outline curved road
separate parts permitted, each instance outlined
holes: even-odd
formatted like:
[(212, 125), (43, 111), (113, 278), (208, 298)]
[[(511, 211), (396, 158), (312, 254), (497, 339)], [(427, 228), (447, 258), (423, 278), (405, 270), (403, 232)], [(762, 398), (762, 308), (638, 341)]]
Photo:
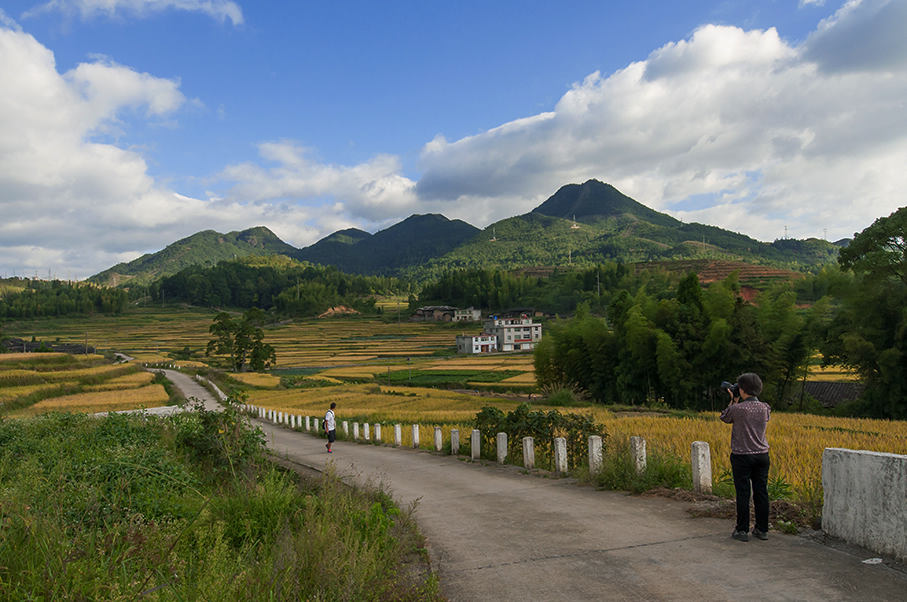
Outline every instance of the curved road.
[[(430, 556), (445, 595), (452, 600), (580, 600), (585, 599), (650, 600), (907, 600), (907, 575), (884, 565), (868, 565), (860, 562), (869, 556), (840, 551), (803, 537), (771, 533), (768, 541), (737, 542), (730, 538), (733, 520), (690, 518), (683, 503), (661, 498), (636, 497), (577, 485), (574, 481), (527, 475), (515, 467), (481, 464), (427, 452), (337, 441), (334, 454), (326, 454), (323, 439), (259, 421), (273, 452), (290, 461), (319, 471), (331, 468), (353, 483), (382, 483), (402, 506), (417, 502), (416, 519), (428, 542)], [(215, 404), (205, 389), (184, 392)], [(174, 381), (182, 389), (183, 379)]]

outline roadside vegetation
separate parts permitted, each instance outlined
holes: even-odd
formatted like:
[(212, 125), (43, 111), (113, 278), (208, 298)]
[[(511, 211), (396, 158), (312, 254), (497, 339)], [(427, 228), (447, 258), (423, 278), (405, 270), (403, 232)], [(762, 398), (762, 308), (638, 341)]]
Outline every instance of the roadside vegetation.
[(408, 509), (400, 510), (380, 487), (364, 491), (349, 489), (331, 474), (317, 481), (281, 471), (265, 459), (262, 434), (241, 420), (232, 405), (224, 412), (211, 413), (201, 408), (168, 418), (116, 415), (97, 420), (84, 415), (52, 413), (21, 420), (0, 420), (0, 589), (5, 599), (154, 599), (305, 599), (422, 600), (439, 598), (436, 580), (423, 572), (425, 554)]

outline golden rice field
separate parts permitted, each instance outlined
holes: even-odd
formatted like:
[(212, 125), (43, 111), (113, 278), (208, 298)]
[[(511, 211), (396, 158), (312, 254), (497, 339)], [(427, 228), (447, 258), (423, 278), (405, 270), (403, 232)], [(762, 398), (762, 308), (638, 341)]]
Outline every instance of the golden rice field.
[(860, 376), (855, 372), (844, 367), (838, 366), (810, 366), (808, 376), (809, 379), (818, 381), (839, 382), (855, 382), (860, 380)]
[(132, 364), (109, 364), (100, 356), (41, 354), (6, 354), (0, 364), (0, 413), (8, 417), (28, 416), (49, 411), (90, 412), (160, 406), (169, 403), (169, 395), (161, 385), (152, 383), (153, 375)]
[(155, 407), (165, 405), (168, 401), (169, 397), (163, 386), (155, 384), (133, 389), (123, 389), (107, 391), (99, 391), (62, 396), (43, 400), (26, 408), (10, 412), (9, 416), (14, 418), (34, 415), (49, 412), (85, 412), (89, 413)]
[(3, 386), (0, 383), (0, 404), (7, 404), (28, 396), (44, 392), (52, 392), (68, 385), (75, 386), (76, 382), (56, 382), (54, 383), (47, 383), (17, 386)]
[(95, 385), (89, 385), (84, 387), (86, 391), (105, 391), (129, 389), (134, 389), (145, 386), (150, 384), (153, 378), (153, 374), (149, 372), (143, 371), (112, 378), (102, 383)]
[(256, 387), (269, 388), (273, 388), (280, 385), (280, 378), (271, 374), (255, 373), (247, 372), (245, 373), (228, 373), (229, 377), (244, 384)]

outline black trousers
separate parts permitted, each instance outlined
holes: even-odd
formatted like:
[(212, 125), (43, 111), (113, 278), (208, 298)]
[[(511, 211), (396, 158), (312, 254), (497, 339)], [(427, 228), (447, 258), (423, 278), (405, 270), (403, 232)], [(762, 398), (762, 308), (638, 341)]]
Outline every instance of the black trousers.
[(730, 458), (736, 494), (737, 531), (749, 532), (750, 514), (749, 510), (751, 489), (755, 516), (755, 528), (763, 532), (768, 532), (769, 506), (769, 499), (767, 489), (767, 483), (770, 464), (769, 452), (762, 454), (731, 454)]

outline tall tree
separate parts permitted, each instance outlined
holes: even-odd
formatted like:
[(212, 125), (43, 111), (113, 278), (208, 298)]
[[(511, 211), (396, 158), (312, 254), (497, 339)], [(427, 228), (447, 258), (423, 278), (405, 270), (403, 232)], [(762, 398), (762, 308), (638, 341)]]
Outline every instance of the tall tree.
[(209, 341), (205, 355), (225, 355), (229, 357), (232, 369), (237, 372), (243, 371), (247, 365), (253, 370), (258, 371), (266, 370), (276, 363), (276, 354), (272, 346), (263, 342), (264, 335), (261, 327), (265, 321), (264, 311), (253, 307), (245, 312), (241, 317), (235, 319), (225, 312), (219, 312), (208, 330), (215, 338)]
[(831, 325), (824, 350), (827, 360), (843, 362), (857, 369), (863, 378), (866, 386), (863, 398), (866, 413), (891, 418), (907, 418), (907, 207), (903, 207), (887, 217), (877, 219), (872, 225), (856, 235), (852, 243), (840, 253), (839, 261), (842, 268), (852, 270), (855, 275), (855, 282), (849, 294), (845, 296), (840, 312)]

